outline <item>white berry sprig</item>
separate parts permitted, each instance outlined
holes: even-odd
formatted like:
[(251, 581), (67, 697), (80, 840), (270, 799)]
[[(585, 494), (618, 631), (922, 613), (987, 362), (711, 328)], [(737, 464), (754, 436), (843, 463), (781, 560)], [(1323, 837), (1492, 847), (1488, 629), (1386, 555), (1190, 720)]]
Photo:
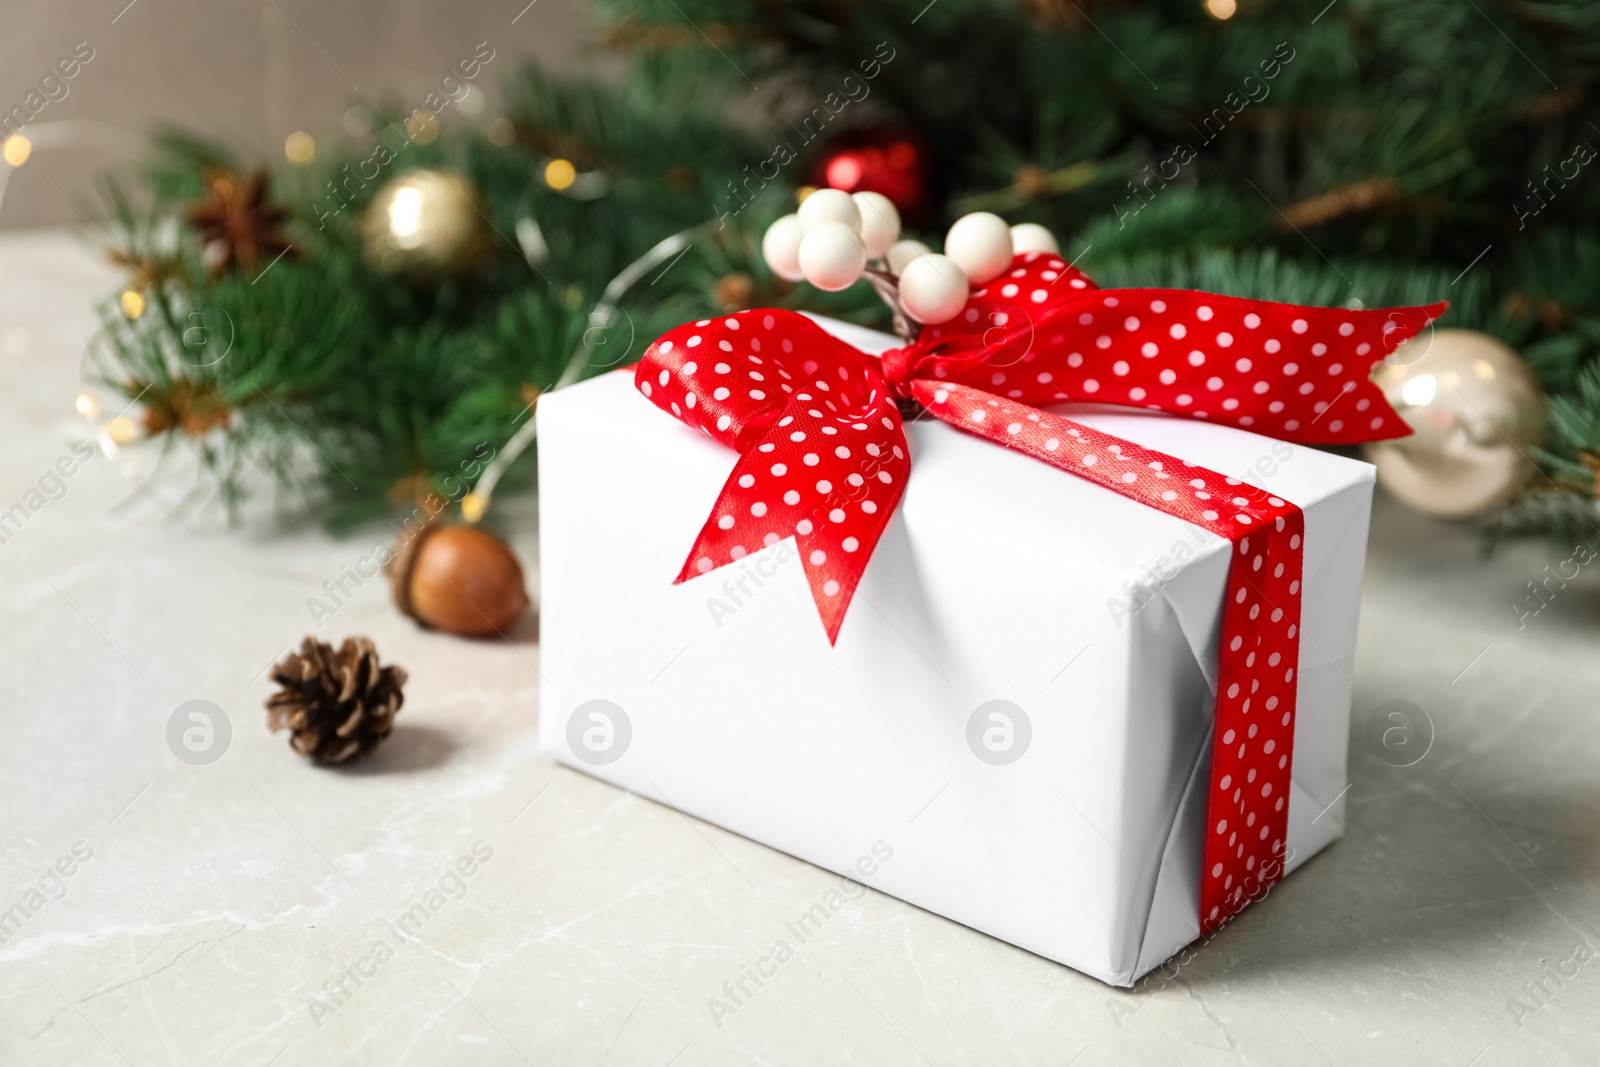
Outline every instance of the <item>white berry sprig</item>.
[(1014, 255), (1023, 252), (1059, 252), (1056, 240), (1047, 228), (1031, 222), (1010, 227), (999, 216), (982, 211), (959, 218), (946, 235), (943, 254), (933, 252), (921, 242), (900, 238), (901, 220), (892, 202), (878, 193), (820, 189), (807, 196), (796, 213), (780, 218), (767, 229), (762, 245), (764, 259), (775, 273), (789, 281), (805, 280), (820, 289), (839, 292), (866, 276), (895, 313), (897, 331), (909, 339), (913, 334), (909, 323), (938, 324), (955, 318), (965, 305), (971, 288), (999, 277), (1009, 267)]

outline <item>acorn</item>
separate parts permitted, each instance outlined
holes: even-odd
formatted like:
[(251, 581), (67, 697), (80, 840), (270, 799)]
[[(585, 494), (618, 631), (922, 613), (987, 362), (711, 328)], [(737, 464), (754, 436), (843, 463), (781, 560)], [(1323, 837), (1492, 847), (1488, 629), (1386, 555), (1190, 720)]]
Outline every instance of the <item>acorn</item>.
[(528, 608), (523, 571), (508, 545), (501, 539), (474, 526), (429, 524), (408, 538), (402, 535), (386, 568), (395, 602), (400, 611), (425, 627), (461, 636), (501, 636)]

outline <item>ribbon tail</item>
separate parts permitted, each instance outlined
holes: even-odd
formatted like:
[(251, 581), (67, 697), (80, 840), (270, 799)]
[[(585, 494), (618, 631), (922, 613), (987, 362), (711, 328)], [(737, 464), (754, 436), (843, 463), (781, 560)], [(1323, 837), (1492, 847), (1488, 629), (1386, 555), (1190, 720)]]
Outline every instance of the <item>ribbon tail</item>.
[(1216, 711), (1203, 852), (1200, 909), (1201, 934), (1208, 935), (1266, 892), (1283, 874), (1289, 859), (1287, 837), (1295, 726), (1304, 532), (1303, 512), (1289, 504), (1273, 518), (1256, 525), (1257, 532), (1234, 538), (1221, 627)]
[(1449, 305), (1369, 309), (1310, 307), (1186, 290), (1147, 288), (1096, 290), (1065, 274), (1060, 259), (1017, 257), (1010, 272), (973, 295), (964, 314), (948, 325), (930, 329), (897, 361), (918, 378), (935, 378), (989, 390), (1027, 404), (1045, 405), (1072, 400), (1160, 410), (1184, 417), (1243, 427), (1281, 440), (1312, 444), (1350, 444), (1408, 436), (1411, 430), (1371, 378), (1373, 366), (1431, 325)]
[[(835, 643), (850, 604), (878, 540), (898, 504), (911, 468), (898, 408), (881, 384), (860, 410), (844, 410), (810, 395), (792, 400), (739, 457), (674, 583), (681, 583), (743, 560), (748, 555), (792, 539), (830, 643)], [(750, 594), (741, 577), (735, 586)]]
[(1282, 440), (1311, 444), (1351, 444), (1404, 437), (1413, 432), (1371, 378), (1372, 368), (1405, 342), (1431, 326), (1449, 304), (1377, 309), (1317, 308), (1182, 290), (1121, 289), (1081, 295), (1057, 311), (1053, 320), (1093, 321), (1076, 332), (1086, 356), (1079, 383), (1067, 376), (1067, 390), (1076, 399), (1140, 406), (1250, 429)]
[(1219, 664), (1200, 901), (1201, 933), (1216, 929), (1282, 877), (1287, 856), (1288, 809), (1296, 705), (1304, 525), (1301, 510), (1292, 503), (1235, 479), (1041, 410), (964, 385), (921, 379), (912, 382), (912, 392), (931, 414), (967, 432), (984, 437), (1212, 532), (1234, 545), (1222, 610)]

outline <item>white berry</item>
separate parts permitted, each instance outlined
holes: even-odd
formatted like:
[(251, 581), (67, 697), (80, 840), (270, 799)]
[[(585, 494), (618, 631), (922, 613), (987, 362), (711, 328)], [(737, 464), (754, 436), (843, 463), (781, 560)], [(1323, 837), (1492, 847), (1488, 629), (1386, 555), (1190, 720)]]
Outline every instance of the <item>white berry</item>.
[(899, 214), (893, 203), (887, 197), (875, 192), (856, 192), (852, 196), (862, 221), (860, 232), (866, 245), (869, 259), (881, 259), (899, 237), (901, 222)]
[(844, 222), (826, 221), (815, 225), (800, 241), (798, 261), (805, 278), (816, 287), (828, 291), (837, 291), (847, 288), (861, 277), (866, 263), (866, 246), (858, 233)]
[(980, 285), (997, 277), (1009, 267), (1013, 257), (1011, 230), (999, 216), (986, 212), (977, 212), (962, 217), (951, 228), (945, 240), (945, 255), (955, 262), (972, 283)]
[(919, 241), (907, 239), (895, 242), (888, 250), (887, 259), (891, 272), (897, 275), (903, 274), (908, 264), (916, 258), (929, 254), (930, 250), (926, 245)]
[(780, 277), (790, 281), (800, 281), (804, 276), (800, 267), (798, 255), (802, 234), (798, 217), (792, 214), (781, 217), (770, 226), (763, 238), (762, 245), (763, 257), (769, 267)]
[(949, 256), (931, 253), (913, 259), (901, 274), (899, 281), (899, 297), (906, 311), (917, 321), (927, 324), (936, 324), (948, 321), (960, 313), (968, 298), (968, 279), (961, 269)]
[(1011, 227), (1013, 249), (1016, 254), (1035, 252), (1054, 254), (1059, 254), (1059, 245), (1054, 235), (1045, 227), (1036, 223), (1023, 223)]
[(800, 205), (797, 212), (802, 234), (809, 234), (812, 229), (825, 222), (836, 222), (844, 224), (857, 234), (861, 232), (862, 222), (860, 213), (851, 194), (838, 189), (824, 188), (813, 191)]

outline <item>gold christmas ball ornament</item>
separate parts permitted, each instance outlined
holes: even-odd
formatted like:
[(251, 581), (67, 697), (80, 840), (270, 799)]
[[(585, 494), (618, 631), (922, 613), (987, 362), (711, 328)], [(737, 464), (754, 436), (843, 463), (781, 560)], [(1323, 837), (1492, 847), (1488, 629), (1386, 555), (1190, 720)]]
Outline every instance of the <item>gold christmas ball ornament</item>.
[(1477, 515), (1504, 502), (1535, 473), (1531, 452), (1543, 442), (1544, 402), (1540, 388), (1525, 364), (1508, 346), (1483, 333), (1461, 329), (1428, 331), (1404, 343), (1374, 372), (1374, 380), (1413, 431), (1412, 436), (1366, 445), (1366, 458), (1376, 466), (1378, 482), (1411, 508), (1437, 516), (1455, 518)]
[(364, 213), (361, 225), (364, 249), (370, 261), (386, 271), (426, 276), (455, 275), (475, 265), (490, 251), (491, 231), (485, 207), (475, 185), (463, 175), (449, 170), (419, 169), (400, 174), (382, 187)]

